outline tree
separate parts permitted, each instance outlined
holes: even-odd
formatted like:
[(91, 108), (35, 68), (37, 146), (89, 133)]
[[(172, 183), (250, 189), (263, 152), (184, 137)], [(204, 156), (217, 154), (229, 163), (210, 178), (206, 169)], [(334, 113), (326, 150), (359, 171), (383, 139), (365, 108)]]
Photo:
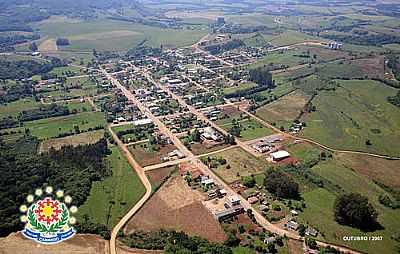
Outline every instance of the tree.
[(310, 248), (313, 249), (317, 249), (318, 247), (316, 240), (313, 238), (309, 238), (308, 236), (305, 240), (306, 245)]
[(248, 188), (251, 188), (255, 186), (256, 182), (253, 176), (243, 176), (242, 179), (242, 184)]
[(196, 142), (200, 142), (201, 138), (201, 135), (198, 129), (195, 129), (191, 134), (191, 136), (192, 140)]
[(66, 38), (57, 38), (56, 43), (57, 46), (68, 46), (70, 43), (68, 39)]
[(300, 224), (298, 230), (299, 235), (301, 236), (305, 236), (306, 226), (305, 228), (304, 224)]
[(292, 198), (297, 199), (299, 196), (299, 185), (290, 177), (286, 174), (280, 171), (272, 169), (268, 169), (265, 174), (266, 176), (264, 180), (264, 185), (268, 191), (277, 196), (277, 197), (286, 198)]
[(34, 42), (33, 42), (29, 45), (29, 49), (32, 51), (38, 51), (38, 48), (36, 43)]
[(378, 214), (374, 207), (369, 203), (368, 198), (356, 193), (351, 193), (349, 194), (345, 194), (338, 197), (335, 202), (334, 209), (334, 213), (335, 219), (338, 223), (347, 225), (363, 229), (372, 229), (377, 226), (377, 220)]
[(272, 88), (274, 87), (274, 84), (272, 79), (272, 75), (267, 68), (263, 67), (257, 67), (259, 68), (251, 69), (249, 72), (249, 80), (250, 80), (260, 85), (260, 86), (264, 86)]

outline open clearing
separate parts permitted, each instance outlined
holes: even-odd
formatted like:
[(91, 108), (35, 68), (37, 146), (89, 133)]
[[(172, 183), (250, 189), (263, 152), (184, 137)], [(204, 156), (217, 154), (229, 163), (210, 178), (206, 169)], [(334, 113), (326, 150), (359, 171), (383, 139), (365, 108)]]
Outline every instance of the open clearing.
[(390, 160), (359, 155), (345, 154), (339, 154), (338, 157), (347, 164), (351, 166), (351, 168), (362, 175), (366, 176), (370, 180), (378, 182), (390, 187), (395, 188), (400, 188), (400, 160)]
[(58, 48), (56, 44), (56, 40), (54, 39), (48, 39), (44, 41), (38, 46), (39, 51), (42, 52), (50, 52), (48, 51), (54, 52), (58, 50)]
[(104, 136), (104, 130), (98, 130), (96, 131), (86, 132), (71, 136), (60, 138), (50, 139), (43, 141), (40, 145), (39, 151), (44, 152), (50, 150), (50, 148), (55, 148), (53, 149), (58, 150), (60, 149), (64, 146), (71, 146), (69, 145), (75, 146), (87, 144), (91, 144), (95, 143), (99, 140)]
[(43, 36), (47, 36), (52, 38), (63, 37), (70, 39), (70, 45), (62, 48), (62, 50), (83, 51), (92, 51), (93, 48), (100, 50), (126, 51), (143, 42), (147, 45), (155, 47), (160, 47), (160, 45), (175, 47), (186, 46), (193, 44), (206, 34), (206, 31), (199, 30), (171, 29), (165, 29), (122, 21), (118, 21), (106, 19), (98, 19), (89, 21), (69, 22), (58, 20), (48, 23), (41, 23), (36, 26), (40, 31)]
[(42, 140), (44, 139), (57, 137), (59, 134), (67, 132), (74, 132), (74, 126), (79, 126), (81, 131), (98, 126), (103, 126), (105, 123), (104, 114), (100, 112), (87, 112), (79, 114), (50, 118), (27, 122), (25, 125), (25, 127), (30, 129), (32, 135), (37, 137)]
[(263, 106), (257, 109), (256, 115), (265, 121), (270, 123), (274, 123), (278, 126), (283, 126), (286, 128), (298, 117), (300, 113), (304, 108), (308, 101), (310, 97), (302, 92), (297, 90), (293, 92), (278, 99), (278, 100), (271, 103)]
[(160, 145), (159, 150), (155, 151), (148, 141), (144, 143), (135, 145), (133, 145), (129, 146), (129, 150), (134, 157), (137, 162), (143, 167), (144, 167), (160, 163), (164, 162), (163, 161), (163, 157), (167, 156), (169, 152), (171, 152), (177, 148), (173, 145), (169, 145), (161, 146)]
[(128, 163), (125, 157), (121, 153), (117, 147), (111, 147), (112, 154), (107, 157), (107, 162), (112, 171), (112, 175), (101, 181), (94, 182), (91, 189), (89, 197), (83, 205), (79, 208), (79, 212), (78, 214), (81, 219), (84, 214), (87, 214), (92, 222), (106, 225), (110, 230), (125, 215), (128, 210), (136, 204), (145, 193), (145, 189), (138, 176)]
[(223, 242), (226, 238), (225, 233), (220, 225), (209, 211), (205, 208), (201, 202), (204, 198), (200, 192), (192, 190), (179, 175), (168, 180), (151, 198), (128, 223), (124, 231), (128, 233), (135, 230), (154, 231), (161, 229), (173, 229), (179, 231), (183, 231), (191, 235), (196, 235), (214, 242)]
[[(212, 170), (221, 177), (225, 182), (230, 183), (239, 180), (241, 176), (246, 176), (251, 174), (255, 174), (263, 172), (267, 167), (267, 161), (261, 158), (257, 158), (252, 155), (241, 148), (234, 148), (218, 153), (214, 154), (210, 157), (222, 158), (226, 159), (227, 163), (219, 166), (215, 169)], [(227, 165), (231, 165), (228, 170)]]
[[(337, 149), (347, 149), (399, 156), (400, 154), (400, 146), (388, 146), (387, 144), (397, 144), (400, 140), (400, 134), (398, 131), (400, 127), (400, 109), (388, 102), (386, 98), (393, 95), (397, 92), (396, 89), (389, 87), (379, 82), (371, 81), (357, 81), (340, 81), (340, 86), (334, 91), (322, 91), (314, 98), (313, 103), (316, 107), (316, 111), (306, 115), (302, 120), (307, 123), (307, 127), (302, 131), (302, 135), (313, 139), (321, 143)], [(372, 145), (366, 145), (366, 140), (370, 140)]]
[(173, 173), (177, 168), (177, 166), (169, 166), (171, 167), (166, 167), (149, 171), (146, 172), (147, 177), (148, 177), (153, 189), (153, 191), (159, 187), (160, 187), (167, 177)]
[[(330, 184), (324, 184), (325, 188), (312, 187), (314, 188), (304, 188), (302, 195), (307, 206), (299, 216), (301, 222), (305, 222), (318, 229), (321, 233), (318, 237), (319, 239), (357, 249), (366, 253), (374, 253), (374, 250), (379, 249), (384, 253), (396, 253), (396, 241), (391, 237), (397, 233), (400, 226), (400, 217), (397, 210), (383, 206), (378, 200), (381, 194), (390, 194), (373, 182), (373, 180), (384, 181), (389, 177), (400, 179), (395, 175), (391, 175), (395, 166), (393, 161), (380, 160), (381, 164), (377, 160), (376, 164), (370, 163), (365, 163), (364, 157), (344, 155), (340, 154), (319, 163), (312, 168), (312, 172), (328, 182)], [(342, 192), (347, 193), (360, 193), (368, 198), (371, 203), (379, 213), (378, 220), (383, 228), (372, 232), (365, 232), (358, 229), (338, 224), (334, 219), (333, 208), (336, 197)], [(343, 236), (383, 236), (382, 241), (343, 241)], [(375, 176), (370, 176), (365, 173), (360, 173), (359, 169), (369, 172), (375, 172)], [(385, 165), (392, 166), (388, 170)]]
[(20, 233), (14, 233), (4, 238), (0, 238), (0, 253), (5, 254), (54, 254), (54, 253), (61, 254), (105, 254), (109, 252), (108, 242), (101, 238), (100, 236), (87, 234), (78, 234), (70, 239), (55, 245), (47, 245), (39, 244), (22, 236)]
[(25, 98), (27, 99), (22, 99), (12, 102), (5, 104), (0, 105), (0, 117), (2, 118), (10, 116), (18, 116), (21, 111), (26, 110), (31, 110), (39, 108), (41, 105), (40, 101), (39, 103), (30, 98)]

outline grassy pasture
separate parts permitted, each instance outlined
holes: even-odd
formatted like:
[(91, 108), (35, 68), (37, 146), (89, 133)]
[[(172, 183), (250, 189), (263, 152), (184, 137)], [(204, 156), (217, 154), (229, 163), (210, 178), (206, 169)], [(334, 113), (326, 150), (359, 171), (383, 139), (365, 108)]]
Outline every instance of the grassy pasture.
[(43, 35), (53, 38), (60, 37), (65, 37), (70, 39), (71, 45), (63, 48), (63, 50), (82, 51), (91, 51), (94, 47), (98, 50), (125, 51), (146, 40), (146, 44), (150, 46), (159, 47), (161, 44), (165, 46), (186, 46), (195, 42), (203, 36), (207, 32), (199, 30), (187, 30), (165, 29), (142, 25), (135, 24), (128, 22), (108, 20), (109, 19), (98, 19), (90, 21), (66, 22), (62, 20), (48, 23), (41, 23), (37, 25)]
[(20, 115), (18, 114), (24, 110), (31, 110), (40, 107), (40, 102), (36, 102), (34, 99), (30, 98), (26, 98), (24, 99), (20, 99), (20, 100), (5, 104), (0, 105), (0, 117), (2, 118), (10, 116), (14, 117)]
[(277, 126), (283, 126), (287, 129), (290, 125), (299, 115), (308, 101), (310, 97), (302, 92), (297, 90), (287, 95), (286, 95), (271, 103), (263, 106), (257, 109), (256, 114), (258, 116), (262, 119), (268, 122), (272, 123), (276, 123)]
[[(387, 102), (386, 97), (392, 96), (396, 93), (396, 89), (386, 86), (380, 82), (370, 81), (340, 81), (340, 87), (333, 91), (321, 91), (319, 95), (314, 98), (313, 103), (316, 107), (317, 111), (307, 115), (301, 120), (307, 121), (307, 126), (302, 133), (305, 136), (337, 149), (348, 149), (400, 156), (400, 147), (396, 146), (388, 146), (387, 144), (400, 142), (400, 133), (397, 131), (400, 127), (400, 109)], [(366, 145), (366, 140), (371, 140), (372, 145)]]
[[(218, 158), (221, 157), (227, 160), (226, 165), (220, 165), (215, 169), (212, 170), (217, 174), (226, 182), (230, 183), (240, 179), (241, 176), (247, 176), (251, 174), (258, 174), (263, 172), (267, 168), (267, 163), (264, 159), (255, 157), (241, 148), (233, 148), (210, 156)], [(231, 165), (228, 170), (227, 165)]]
[(234, 93), (248, 89), (253, 88), (257, 86), (257, 84), (250, 82), (246, 83), (236, 85), (238, 86), (227, 87), (223, 89), (223, 93), (226, 94), (230, 94)]
[(108, 166), (112, 171), (112, 175), (104, 179), (93, 184), (88, 198), (84, 204), (79, 208), (78, 219), (82, 219), (83, 214), (87, 214), (92, 222), (106, 225), (111, 230), (120, 219), (132, 206), (138, 202), (145, 192), (145, 189), (139, 178), (117, 147), (111, 147), (112, 154), (107, 159)]
[(321, 40), (321, 38), (315, 37), (299, 32), (292, 30), (285, 30), (285, 31), (278, 35), (264, 35), (265, 39), (265, 40), (269, 42), (275, 46), (283, 46), (290, 45), (303, 42), (306, 40)]
[(74, 115), (63, 116), (44, 119), (28, 122), (25, 124), (25, 128), (29, 128), (32, 135), (37, 137), (42, 140), (45, 139), (55, 137), (61, 133), (70, 132), (74, 132), (74, 125), (79, 126), (80, 130), (86, 130), (100, 125), (104, 125), (105, 121), (103, 113), (99, 112), (87, 112)]
[[(339, 224), (334, 221), (333, 210), (334, 202), (336, 198), (336, 193), (332, 193), (325, 189), (317, 188), (303, 194), (306, 203), (306, 207), (303, 213), (300, 213), (301, 220), (307, 222), (322, 232), (318, 237), (333, 243), (348, 246), (367, 253), (373, 253), (377, 248), (384, 253), (395, 253), (396, 247), (396, 242), (391, 238), (397, 231), (400, 225), (398, 212), (390, 208), (386, 208), (378, 202), (379, 195), (386, 192), (364, 176), (352, 170), (348, 161), (344, 161), (339, 157), (334, 159), (321, 162), (313, 168), (313, 172), (328, 180), (335, 185), (339, 186), (346, 192), (352, 192), (361, 193), (369, 198), (370, 201), (379, 213), (378, 221), (385, 228), (372, 232), (364, 232), (360, 230)], [(350, 235), (357, 236), (365, 235), (372, 236), (383, 236), (383, 241), (343, 241), (342, 237)], [(381, 169), (383, 174), (386, 169)]]
[(44, 152), (50, 150), (52, 147), (57, 150), (64, 146), (66, 146), (70, 145), (75, 146), (87, 144), (91, 144), (95, 143), (99, 140), (104, 136), (104, 130), (98, 130), (96, 131), (86, 132), (71, 136), (60, 138), (50, 139), (43, 141), (40, 145), (40, 152)]

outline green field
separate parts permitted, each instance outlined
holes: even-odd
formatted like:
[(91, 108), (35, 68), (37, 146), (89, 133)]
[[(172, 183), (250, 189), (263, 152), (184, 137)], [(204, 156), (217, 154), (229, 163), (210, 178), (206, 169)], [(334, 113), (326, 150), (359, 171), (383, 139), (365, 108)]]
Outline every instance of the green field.
[[(301, 120), (306, 122), (307, 126), (302, 133), (302, 135), (337, 149), (347, 149), (363, 151), (400, 156), (400, 146), (387, 146), (391, 143), (398, 143), (400, 140), (400, 134), (398, 131), (400, 127), (400, 109), (387, 102), (386, 97), (392, 96), (396, 93), (396, 89), (387, 86), (379, 82), (371, 81), (340, 81), (340, 87), (333, 91), (321, 91), (319, 95), (312, 101), (316, 108), (316, 112), (309, 114)], [(366, 145), (367, 140), (371, 141), (372, 145)]]
[(40, 139), (45, 139), (55, 137), (61, 133), (72, 131), (73, 133), (75, 125), (79, 126), (80, 130), (88, 130), (89, 128), (93, 128), (100, 125), (105, 126), (105, 121), (103, 113), (99, 112), (87, 112), (74, 115), (63, 116), (61, 117), (56, 117), (28, 122), (25, 124), (25, 128), (29, 128), (32, 135), (37, 137)]
[[(290, 51), (280, 52), (268, 53), (265, 57), (257, 61), (256, 63), (249, 65), (249, 68), (254, 68), (266, 65), (268, 65), (280, 67), (286, 66), (290, 67), (294, 66), (308, 63), (312, 60), (312, 56), (310, 57), (303, 57), (299, 56), (304, 52), (299, 51), (289, 50)], [(277, 68), (280, 69), (282, 68)]]
[(139, 178), (130, 166), (125, 158), (118, 149), (117, 147), (111, 147), (112, 154), (107, 158), (107, 162), (112, 172), (112, 176), (107, 177), (103, 180), (94, 183), (91, 188), (90, 195), (84, 204), (79, 208), (78, 219), (87, 214), (92, 222), (106, 225), (111, 230), (120, 219), (132, 206), (138, 202), (145, 192), (145, 189)]
[(223, 89), (223, 93), (226, 94), (230, 94), (234, 93), (248, 89), (253, 88), (257, 86), (257, 84), (249, 82), (248, 83), (238, 84), (237, 86), (227, 87)]
[(76, 75), (82, 75), (84, 74), (83, 69), (78, 67), (72, 66), (67, 66), (63, 67), (57, 67), (53, 69), (50, 73), (56, 75), (60, 77), (61, 76), (66, 76), (65, 74), (69, 72), (71, 72), (75, 74)]
[[(241, 128), (241, 130), (239, 139), (243, 141), (253, 140), (254, 139), (263, 137), (274, 133), (271, 129), (267, 128), (257, 121), (253, 119), (248, 119), (246, 118), (239, 121)], [(223, 128), (228, 131), (235, 125), (232, 122), (228, 122), (219, 126)]]
[(21, 111), (26, 110), (30, 110), (38, 108), (41, 104), (40, 102), (36, 102), (34, 99), (30, 98), (25, 98), (27, 99), (22, 99), (6, 104), (4, 104), (0, 105), (0, 118), (2, 118), (10, 116), (18, 116)]
[[(217, 153), (209, 157), (221, 158), (219, 157), (223, 157), (227, 161), (226, 165), (220, 165), (216, 168), (212, 170), (217, 174), (226, 182), (230, 183), (240, 179), (241, 176), (247, 176), (253, 174), (258, 174), (263, 172), (268, 166), (268, 165), (265, 159), (255, 157), (241, 148), (234, 148), (221, 152)], [(229, 164), (230, 168), (227, 167)]]
[(89, 102), (85, 101), (84, 102), (76, 101), (70, 101), (66, 102), (62, 102), (57, 104), (67, 106), (69, 110), (72, 111), (76, 110), (77, 112), (81, 112), (92, 111), (92, 106)]
[(314, 37), (303, 33), (291, 30), (287, 30), (278, 35), (264, 35), (266, 41), (269, 42), (275, 46), (285, 46), (304, 42), (306, 40), (325, 40), (318, 37)]
[(98, 50), (125, 51), (134, 47), (145, 40), (147, 45), (155, 47), (160, 47), (160, 45), (169, 46), (186, 46), (192, 44), (197, 41), (207, 33), (202, 30), (165, 29), (149, 26), (135, 24), (130, 22), (116, 21), (105, 19), (95, 19), (97, 20), (69, 22), (70, 21), (62, 20), (51, 22), (43, 22), (37, 25), (42, 35), (52, 38), (65, 37), (69, 39), (71, 44), (67, 47), (63, 47), (64, 50), (81, 51), (90, 51), (94, 48)]
[(283, 126), (287, 130), (293, 122), (299, 115), (304, 108), (308, 101), (310, 97), (300, 91), (297, 90), (293, 92), (284, 96), (273, 102), (263, 106), (257, 109), (256, 115), (265, 121), (274, 124), (278, 127)]
[[(385, 228), (372, 232), (364, 232), (360, 230), (339, 224), (334, 221), (333, 208), (335, 199), (337, 194), (321, 188), (317, 188), (302, 195), (305, 200), (306, 207), (303, 213), (300, 213), (301, 220), (308, 223), (319, 230), (323, 235), (319, 233), (319, 238), (324, 239), (330, 242), (351, 247), (367, 253), (374, 253), (378, 249), (383, 253), (396, 253), (396, 241), (392, 239), (392, 236), (397, 233), (400, 226), (400, 216), (398, 211), (385, 207), (378, 202), (379, 195), (385, 192), (370, 180), (353, 171), (345, 162), (335, 158), (335, 160), (331, 159), (320, 163), (311, 170), (337, 186), (339, 186), (346, 192), (355, 192), (367, 196), (369, 200), (377, 210), (379, 214), (378, 221)], [(374, 236), (383, 236), (383, 241), (342, 241), (343, 236), (365, 236), (363, 235)], [(381, 173), (385, 173), (383, 168)]]

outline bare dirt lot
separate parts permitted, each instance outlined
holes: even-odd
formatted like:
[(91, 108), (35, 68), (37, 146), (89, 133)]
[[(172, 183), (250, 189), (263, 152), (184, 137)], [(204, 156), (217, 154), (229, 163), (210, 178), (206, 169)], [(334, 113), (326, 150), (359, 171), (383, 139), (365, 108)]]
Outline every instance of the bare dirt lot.
[(153, 187), (157, 187), (161, 184), (163, 183), (163, 182), (168, 176), (172, 171), (176, 170), (177, 167), (175, 166), (169, 166), (171, 167), (166, 167), (149, 171), (145, 172), (148, 177)]
[(0, 254), (56, 254), (96, 254), (109, 253), (108, 242), (104, 240), (100, 237), (95, 235), (83, 235), (79, 234), (75, 236), (71, 239), (56, 245), (44, 245), (36, 243), (35, 242), (24, 237), (19, 233), (14, 233), (5, 238), (0, 238)]
[[(170, 152), (171, 152), (177, 148), (173, 145), (160, 146), (160, 149), (157, 151), (151, 151), (147, 148), (140, 147), (142, 146), (137, 144), (134, 148), (134, 146), (129, 146), (129, 150), (137, 161), (142, 167), (144, 167), (156, 164), (161, 163), (163, 162), (162, 158), (166, 156)], [(148, 147), (151, 146), (147, 143), (144, 144)]]
[(359, 59), (352, 61), (352, 65), (353, 64), (360, 66), (364, 73), (370, 77), (378, 77), (383, 78), (385, 72), (384, 61), (385, 61), (383, 56), (378, 57), (363, 59)]
[(191, 150), (195, 155), (199, 155), (217, 151), (228, 147), (229, 145), (229, 144), (213, 142), (211, 141), (207, 141), (200, 144), (201, 143), (196, 143), (191, 145)]
[(289, 253), (292, 254), (302, 254), (303, 252), (303, 246), (302, 242), (290, 239), (289, 238), (288, 243)]
[(135, 230), (154, 231), (161, 229), (172, 229), (185, 232), (191, 235), (196, 235), (207, 239), (214, 242), (223, 242), (226, 238), (225, 232), (209, 211), (202, 205), (201, 201), (204, 200), (204, 196), (199, 192), (191, 189), (179, 175), (168, 180), (160, 189), (128, 223), (125, 229), (126, 234)]

